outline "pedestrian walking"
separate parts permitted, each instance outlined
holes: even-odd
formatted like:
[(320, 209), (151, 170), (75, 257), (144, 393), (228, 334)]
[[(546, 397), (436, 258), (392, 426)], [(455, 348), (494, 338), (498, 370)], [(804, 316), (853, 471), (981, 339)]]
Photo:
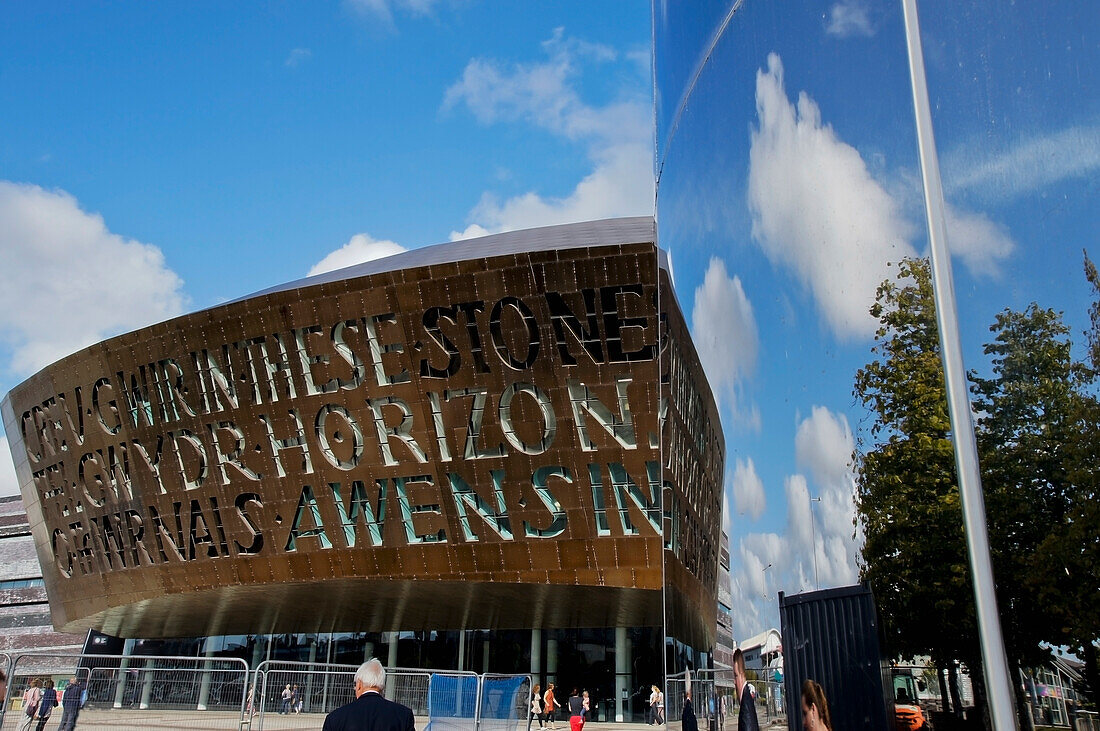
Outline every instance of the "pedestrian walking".
[[(53, 710), (57, 705), (57, 694), (54, 688), (54, 683), (52, 679), (46, 678), (40, 697), (40, 702), (37, 709), (38, 724), (35, 731), (43, 731), (51, 715)], [(65, 719), (63, 717), (62, 722), (62, 726), (64, 726)]]
[[(74, 731), (78, 716), (86, 701), (87, 697), (86, 687), (78, 677), (72, 677), (61, 698), (61, 702), (63, 713), (58, 731)], [(39, 731), (43, 728), (40, 724)]]
[(541, 684), (535, 684), (532, 693), (530, 705), (530, 713), (531, 719), (537, 719), (540, 728), (543, 728), (544, 722), (544, 716), (542, 707)]
[(379, 660), (373, 658), (360, 666), (355, 675), (355, 690), (356, 700), (329, 713), (324, 722), (323, 731), (415, 731), (413, 712), (410, 708), (382, 697), (387, 672)]
[(568, 700), (569, 717), (570, 727), (571, 731), (582, 731), (584, 724), (584, 715), (583, 700), (579, 693), (577, 688), (574, 688)]
[(18, 727), (19, 731), (28, 731), (34, 720), (37, 714), (40, 701), (43, 695), (40, 679), (34, 678), (30, 682), (22, 697), (24, 715), (21, 719)]
[(549, 729), (556, 729), (556, 712), (558, 704), (555, 699), (554, 689), (555, 687), (553, 683), (549, 683), (548, 688), (544, 695), (544, 707)]

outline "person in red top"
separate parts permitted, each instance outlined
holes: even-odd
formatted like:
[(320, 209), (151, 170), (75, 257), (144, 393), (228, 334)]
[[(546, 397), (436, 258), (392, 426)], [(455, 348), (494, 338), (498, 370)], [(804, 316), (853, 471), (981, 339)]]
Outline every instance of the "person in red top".
[(556, 712), (558, 705), (555, 700), (554, 689), (554, 684), (549, 682), (548, 688), (544, 696), (544, 709), (550, 729), (555, 729)]

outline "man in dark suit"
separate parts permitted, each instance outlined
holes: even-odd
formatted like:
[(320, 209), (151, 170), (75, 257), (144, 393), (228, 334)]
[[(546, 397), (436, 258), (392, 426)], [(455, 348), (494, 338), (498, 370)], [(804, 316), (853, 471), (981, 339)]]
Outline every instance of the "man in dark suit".
[(382, 694), (385, 684), (385, 669), (377, 659), (372, 658), (360, 666), (355, 675), (355, 690), (356, 700), (329, 713), (326, 717), (323, 728), (324, 731), (415, 731), (414, 718), (411, 709), (401, 704), (385, 699)]
[(735, 684), (739, 699), (738, 731), (760, 731), (756, 712), (755, 701), (751, 685), (747, 682), (743, 652), (738, 648), (733, 655), (732, 662)]

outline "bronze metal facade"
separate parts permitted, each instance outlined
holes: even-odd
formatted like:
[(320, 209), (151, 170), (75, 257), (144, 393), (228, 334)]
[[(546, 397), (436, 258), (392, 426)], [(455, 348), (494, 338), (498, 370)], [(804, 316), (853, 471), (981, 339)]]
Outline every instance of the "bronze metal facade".
[[(669, 557), (680, 604), (713, 620), (716, 567), (706, 557), (718, 545), (722, 442), (719, 428), (662, 468), (661, 388), (676, 394), (674, 366), (661, 386), (661, 332), (688, 333), (661, 268), (651, 218), (552, 227), (420, 250), (286, 286), (104, 341), (47, 367), (7, 395), (2, 409), (57, 628), (69, 631), (90, 627), (118, 636), (154, 637), (271, 632), (658, 625), (662, 617), (663, 557)], [(688, 338), (693, 402), (671, 399), (686, 426), (718, 420)], [(673, 524), (688, 526), (684, 540), (663, 540)]]

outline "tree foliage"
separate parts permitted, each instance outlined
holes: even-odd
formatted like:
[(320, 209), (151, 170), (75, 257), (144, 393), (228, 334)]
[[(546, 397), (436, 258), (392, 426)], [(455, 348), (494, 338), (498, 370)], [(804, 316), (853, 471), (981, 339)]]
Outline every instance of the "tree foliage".
[(857, 455), (857, 518), (865, 537), (860, 579), (872, 583), (891, 651), (904, 656), (930, 654), (939, 666), (957, 658), (974, 663), (977, 659), (976, 632), (945, 388), (928, 265), (921, 259), (906, 259), (900, 263), (897, 279), (881, 283), (871, 312), (880, 322), (872, 352), (876, 358), (856, 373), (854, 394), (871, 411), (870, 444), (861, 443)]
[[(1097, 642), (1100, 632), (1100, 405), (1097, 395), (1100, 370), (1100, 275), (1086, 255), (1085, 274), (1093, 289), (1086, 363), (1074, 360), (1070, 335), (1060, 313), (1032, 304), (1021, 312), (1006, 310), (997, 315), (984, 351), (989, 360), (989, 378), (970, 374), (991, 550), (1006, 646), (1012, 664), (1035, 664), (1045, 652), (1039, 643), (1069, 647), (1087, 660), (1090, 685), (1098, 688)], [(860, 577), (871, 582), (882, 613), (890, 651), (902, 655), (931, 654), (939, 666), (958, 659), (975, 671), (981, 666), (971, 588), (929, 268), (923, 259), (903, 260), (896, 279), (881, 283), (871, 312), (879, 321), (870, 363), (856, 372), (854, 394), (870, 411), (873, 420), (857, 451), (857, 520), (865, 535)]]

